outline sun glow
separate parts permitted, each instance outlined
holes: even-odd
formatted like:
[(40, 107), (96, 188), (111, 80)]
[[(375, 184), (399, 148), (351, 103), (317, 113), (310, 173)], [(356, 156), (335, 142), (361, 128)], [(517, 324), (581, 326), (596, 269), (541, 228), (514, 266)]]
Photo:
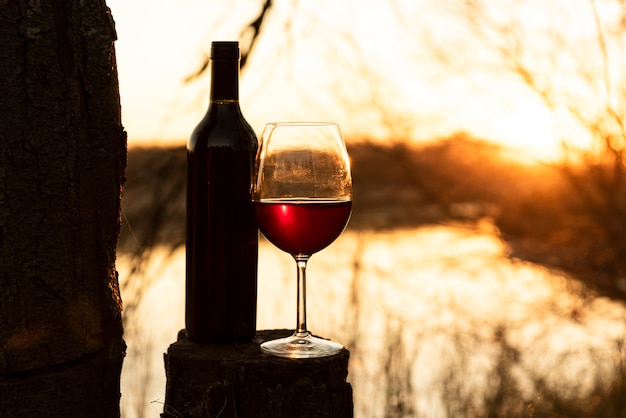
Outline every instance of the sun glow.
[[(569, 122), (562, 126), (558, 113), (548, 108), (528, 86), (506, 73), (485, 72), (466, 58), (491, 60), (493, 52), (463, 30), (459, 21), (450, 18), (450, 13), (429, 0), (414, 1), (402, 0), (397, 3), (398, 10), (384, 6), (364, 7), (356, 0), (319, 0), (315, 6), (285, 2), (276, 3), (264, 27), (264, 33), (242, 74), (240, 89), (242, 109), (249, 123), (259, 132), (269, 120), (331, 120), (339, 124), (347, 139), (429, 141), (461, 132), (510, 147), (516, 159), (530, 162), (557, 161), (563, 157), (562, 140), (575, 142), (580, 149), (589, 143), (580, 127)], [(211, 40), (238, 39), (242, 28), (255, 18), (260, 2), (256, 0), (234, 0), (226, 6), (200, 0), (158, 0), (158, 8), (149, 0), (109, 0), (119, 37), (116, 45), (122, 105), (122, 120), (129, 134), (129, 145), (183, 143), (207, 109), (209, 84), (207, 76), (186, 85), (182, 80), (196, 69)], [(443, 64), (435, 57), (461, 38), (465, 55), (455, 47), (452, 66)], [(540, 13), (547, 28), (552, 23), (551, 14)], [(383, 32), (370, 30), (373, 18), (377, 27), (386, 28)], [(440, 48), (431, 38), (448, 40)], [(569, 84), (563, 76), (556, 82)]]
[(520, 159), (525, 159), (545, 161), (554, 161), (562, 158), (562, 149), (559, 139), (554, 136), (554, 116), (551, 110), (540, 104), (530, 100), (521, 102), (511, 111), (495, 122), (493, 127), (494, 133), (494, 139), (515, 150), (520, 150)]

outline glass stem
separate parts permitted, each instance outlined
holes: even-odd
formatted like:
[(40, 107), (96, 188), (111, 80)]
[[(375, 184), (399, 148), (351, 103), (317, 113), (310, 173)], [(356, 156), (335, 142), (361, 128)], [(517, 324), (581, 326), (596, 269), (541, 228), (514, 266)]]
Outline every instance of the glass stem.
[(298, 255), (294, 256), (297, 266), (297, 325), (295, 335), (302, 337), (308, 335), (306, 316), (306, 268), (309, 257), (308, 255)]

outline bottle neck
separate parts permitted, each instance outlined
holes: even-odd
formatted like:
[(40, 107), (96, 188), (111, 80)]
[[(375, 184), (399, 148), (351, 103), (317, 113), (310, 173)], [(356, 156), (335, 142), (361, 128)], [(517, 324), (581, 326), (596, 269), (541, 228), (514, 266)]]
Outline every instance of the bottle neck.
[(239, 60), (233, 59), (218, 59), (216, 60), (212, 60), (211, 69), (211, 89), (210, 98), (211, 102), (226, 101), (233, 101), (235, 102), (239, 100)]

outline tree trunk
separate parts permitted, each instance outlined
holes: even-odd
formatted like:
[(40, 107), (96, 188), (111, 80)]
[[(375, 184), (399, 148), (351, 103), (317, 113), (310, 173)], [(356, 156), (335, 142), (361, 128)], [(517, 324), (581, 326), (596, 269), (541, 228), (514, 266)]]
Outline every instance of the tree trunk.
[(2, 85), (0, 100), (0, 287), (0, 416), (5, 417), (119, 417), (119, 382), (125, 346), (122, 337), (121, 303), (115, 266), (115, 250), (119, 232), (120, 201), (126, 158), (126, 135), (121, 125), (119, 95), (114, 49), (115, 33), (114, 24), (104, 0), (0, 1), (0, 78)]
[(346, 349), (331, 357), (304, 359), (285, 359), (261, 353), (259, 344), (263, 341), (290, 336), (294, 331), (282, 330), (269, 330), (257, 331), (255, 342), (238, 345), (204, 345), (194, 343), (187, 339), (183, 330), (179, 334), (179, 340), (170, 346), (165, 356), (166, 373), (167, 377), (165, 407), (161, 418), (174, 418), (178, 417), (199, 418), (353, 418), (353, 402), (351, 385), (347, 382), (349, 353)]

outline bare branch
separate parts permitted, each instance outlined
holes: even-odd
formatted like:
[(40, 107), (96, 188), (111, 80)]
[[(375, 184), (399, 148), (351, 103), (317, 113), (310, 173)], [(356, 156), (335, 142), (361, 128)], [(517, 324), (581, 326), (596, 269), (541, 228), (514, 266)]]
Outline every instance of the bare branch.
[(243, 39), (249, 38), (247, 45), (243, 48), (240, 65), (243, 70), (249, 56), (252, 52), (253, 48), (261, 33), (261, 29), (264, 22), (272, 5), (272, 0), (264, 0), (263, 6), (258, 16), (243, 29), (240, 34), (240, 43), (243, 43)]
[(605, 92), (607, 99), (608, 105), (611, 106), (612, 100), (612, 91), (609, 61), (609, 57), (603, 32), (602, 23), (599, 16), (595, 0), (589, 0), (590, 5), (592, 10), (597, 33), (597, 42), (602, 58), (603, 76)]
[[(261, 30), (264, 22), (272, 6), (273, 0), (263, 0), (263, 4), (258, 16), (242, 29), (240, 33), (239, 39), (242, 51), (241, 55), (240, 68), (243, 70), (256, 42), (261, 35)], [(188, 83), (193, 81), (200, 77), (208, 70), (210, 61), (210, 56), (205, 53), (199, 66), (196, 70), (183, 79), (184, 83)]]

